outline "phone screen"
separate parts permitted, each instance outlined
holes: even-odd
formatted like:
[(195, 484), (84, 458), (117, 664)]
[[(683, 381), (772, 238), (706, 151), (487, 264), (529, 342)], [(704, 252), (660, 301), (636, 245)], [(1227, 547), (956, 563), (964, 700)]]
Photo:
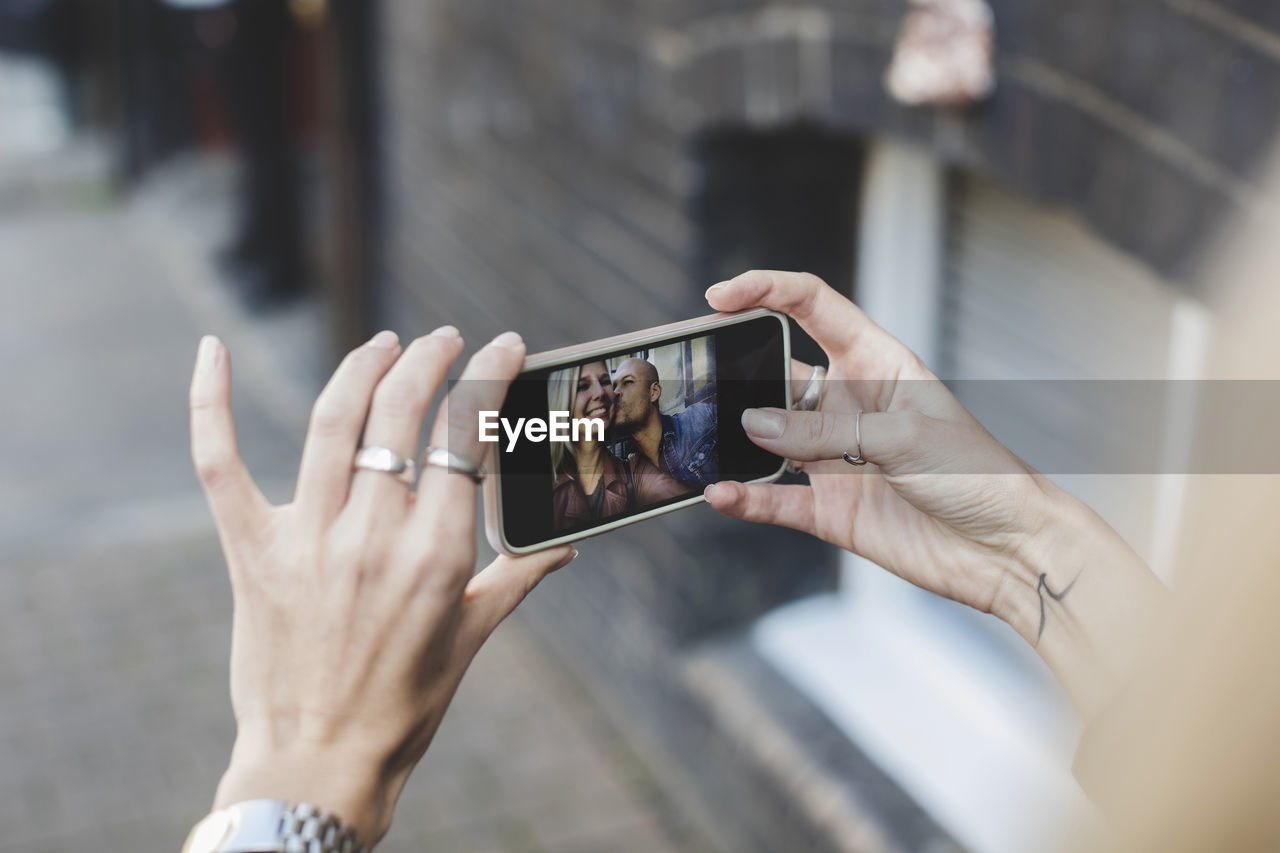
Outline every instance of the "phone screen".
[[(498, 435), (498, 470), (501, 481), (501, 521), (506, 540), (514, 548), (526, 548), (697, 500), (706, 486), (723, 479), (750, 481), (776, 476), (785, 460), (751, 444), (740, 424), (741, 413), (747, 407), (786, 407), (787, 342), (785, 324), (773, 316), (763, 316), (704, 332), (654, 341), (622, 350), (585, 355), (572, 362), (526, 371), (514, 383), (500, 413), (502, 430), (494, 423), (490, 435)], [(546, 424), (512, 442), (502, 431), (521, 422)]]

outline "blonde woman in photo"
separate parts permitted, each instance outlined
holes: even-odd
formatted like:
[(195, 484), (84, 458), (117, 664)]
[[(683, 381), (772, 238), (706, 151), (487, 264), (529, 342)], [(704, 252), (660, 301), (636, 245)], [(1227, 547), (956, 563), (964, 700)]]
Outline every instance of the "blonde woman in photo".
[[(623, 461), (611, 452), (606, 443), (598, 440), (594, 430), (583, 430), (576, 441), (550, 443), (554, 479), (552, 499), (555, 531), (580, 528), (686, 493), (686, 489), (643, 457), (634, 453)], [(572, 420), (587, 419), (602, 423), (606, 431), (612, 427), (617, 408), (617, 397), (608, 367), (602, 360), (553, 372), (548, 383), (548, 411), (568, 411)]]

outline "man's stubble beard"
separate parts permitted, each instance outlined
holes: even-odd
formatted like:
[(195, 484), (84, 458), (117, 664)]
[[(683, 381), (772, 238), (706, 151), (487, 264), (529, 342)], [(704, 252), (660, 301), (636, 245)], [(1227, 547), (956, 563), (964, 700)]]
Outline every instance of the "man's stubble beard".
[(624, 424), (618, 424), (618, 417), (622, 407), (617, 399), (615, 399), (612, 415), (612, 421), (609, 428), (606, 432), (607, 436), (611, 435), (616, 438), (620, 438), (632, 435), (642, 424), (643, 420), (637, 420)]

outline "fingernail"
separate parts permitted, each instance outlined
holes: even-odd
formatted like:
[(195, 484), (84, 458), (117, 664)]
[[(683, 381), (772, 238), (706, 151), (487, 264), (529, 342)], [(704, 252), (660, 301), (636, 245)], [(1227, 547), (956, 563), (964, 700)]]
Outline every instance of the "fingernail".
[(431, 332), (429, 336), (434, 336), (458, 338), (460, 334), (459, 330), (454, 325), (442, 325)]
[(395, 332), (388, 330), (382, 330), (375, 335), (368, 341), (368, 346), (376, 348), (387, 349), (391, 349), (398, 345), (399, 339)]
[(578, 549), (574, 548), (569, 555), (556, 565), (553, 571), (561, 569), (573, 562), (579, 555)]
[(524, 344), (522, 337), (517, 333), (513, 331), (508, 331), (499, 335), (491, 341), (491, 346), (496, 346), (511, 349), (519, 349), (523, 348)]
[(704, 496), (708, 501), (712, 501), (715, 496), (725, 490), (718, 484), (711, 484), (704, 489)]
[(215, 335), (204, 335), (199, 343), (197, 355), (197, 366), (200, 371), (210, 371), (218, 364), (218, 354), (221, 341)]
[(703, 297), (709, 297), (714, 292), (723, 290), (728, 288), (731, 282), (727, 281), (724, 281), (713, 285), (706, 290)]
[(741, 420), (743, 426), (748, 434), (756, 437), (768, 439), (778, 438), (783, 432), (785, 425), (785, 418), (779, 411), (770, 409), (746, 409), (743, 413)]

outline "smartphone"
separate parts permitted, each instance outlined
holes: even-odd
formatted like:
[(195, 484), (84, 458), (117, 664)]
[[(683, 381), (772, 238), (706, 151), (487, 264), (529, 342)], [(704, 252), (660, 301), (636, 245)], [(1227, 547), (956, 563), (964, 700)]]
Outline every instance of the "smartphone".
[(752, 444), (740, 424), (742, 411), (749, 407), (790, 408), (790, 336), (786, 316), (763, 308), (735, 314), (718, 314), (529, 356), (521, 375), (513, 382), (500, 412), (480, 412), (480, 439), (493, 444), (484, 491), (487, 538), (495, 550), (513, 556), (593, 536), (701, 502), (705, 486), (723, 479), (761, 483), (779, 478), (787, 461)]

